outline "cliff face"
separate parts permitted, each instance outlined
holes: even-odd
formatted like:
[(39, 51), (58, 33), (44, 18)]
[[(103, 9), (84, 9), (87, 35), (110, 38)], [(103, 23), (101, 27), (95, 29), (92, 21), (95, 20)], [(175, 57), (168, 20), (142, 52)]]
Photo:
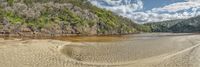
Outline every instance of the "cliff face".
[(1, 21), (0, 28), (0, 34), (10, 34), (22, 36), (26, 36), (41, 35), (45, 36), (62, 35), (72, 35), (70, 34), (77, 35), (101, 35), (118, 34), (122, 34), (135, 33), (141, 30), (140, 25), (134, 23), (130, 20), (119, 16), (109, 11), (102, 9), (100, 9), (90, 4), (88, 1), (84, 0), (0, 0), (0, 23)]

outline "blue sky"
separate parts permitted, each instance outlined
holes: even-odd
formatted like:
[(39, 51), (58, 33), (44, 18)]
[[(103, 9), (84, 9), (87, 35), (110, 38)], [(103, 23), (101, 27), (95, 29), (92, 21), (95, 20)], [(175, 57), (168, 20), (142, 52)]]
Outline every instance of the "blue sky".
[(110, 10), (118, 14), (131, 19), (139, 23), (156, 22), (168, 20), (181, 19), (185, 19), (196, 16), (200, 15), (200, 0), (89, 0), (91, 3), (101, 8), (106, 8), (104, 9)]
[(143, 0), (144, 6), (144, 10), (149, 10), (155, 8), (162, 7), (173, 3), (182, 2), (186, 2), (183, 0)]

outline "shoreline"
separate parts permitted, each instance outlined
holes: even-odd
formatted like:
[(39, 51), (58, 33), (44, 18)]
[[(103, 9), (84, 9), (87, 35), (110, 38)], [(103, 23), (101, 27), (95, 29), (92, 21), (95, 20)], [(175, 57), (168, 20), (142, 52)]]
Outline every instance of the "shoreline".
[(118, 33), (120, 34), (23, 34), (25, 35), (17, 34), (0, 34), (0, 37), (89, 37), (98, 36), (96, 37), (101, 36), (120, 36), (129, 35), (138, 34), (142, 34), (140, 33), (130, 33), (122, 34)]
[(116, 35), (70, 35), (54, 36), (34, 36), (36, 35), (32, 36), (9, 36), (1, 35), (0, 33), (0, 38), (2, 38), (6, 40), (19, 39), (26, 40), (37, 39), (42, 40), (44, 39), (47, 40), (45, 39), (49, 40), (47, 39), (54, 40), (66, 41), (77, 42), (108, 42), (123, 41), (125, 37), (126, 38), (129, 37), (127, 38), (133, 37), (133, 38), (137, 37), (135, 38), (140, 37), (167, 37), (182, 36), (186, 36), (195, 35), (199, 35), (196, 33), (134, 33), (132, 34), (125, 34), (121, 35), (123, 34), (119, 35), (115, 34)]
[(17, 34), (0, 34), (0, 37), (94, 37), (109, 36), (122, 36), (140, 34), (156, 34), (156, 35), (161, 34), (164, 35), (162, 34), (172, 36), (176, 35), (174, 36), (182, 34), (180, 35), (193, 35), (200, 34), (200, 33), (178, 33), (164, 32), (146, 32), (148, 33), (144, 32), (146, 33), (142, 32), (138, 32), (136, 33), (132, 33), (118, 34), (51, 34), (53, 35), (49, 34), (27, 34), (23, 35)]
[[(0, 38), (2, 38), (6, 40), (19, 39), (26, 40), (37, 39), (41, 40), (39, 39), (43, 40), (43, 39), (47, 40), (45, 39), (56, 40), (64, 41), (79, 42), (88, 42), (88, 40), (85, 39), (87, 38), (91, 39), (91, 41), (89, 40), (89, 42), (93, 42), (101, 40), (100, 42), (103, 42), (107, 40), (107, 36), (108, 37), (115, 41), (116, 40), (118, 41), (122, 36), (131, 35), (133, 35), (131, 34), (119, 34), (121, 35), (116, 34), (102, 35), (81, 35), (73, 34), (59, 35), (49, 36), (51, 35), (36, 35), (24, 36), (20, 36), (16, 34), (9, 35), (1, 34), (0, 33)], [(137, 33), (135, 33), (132, 34), (136, 34)], [(109, 39), (108, 41), (110, 41)]]

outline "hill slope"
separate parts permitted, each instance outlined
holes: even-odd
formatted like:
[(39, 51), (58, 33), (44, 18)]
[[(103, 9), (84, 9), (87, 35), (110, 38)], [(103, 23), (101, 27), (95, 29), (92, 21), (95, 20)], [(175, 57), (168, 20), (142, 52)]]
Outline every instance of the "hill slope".
[(84, 0), (1, 0), (0, 3), (0, 22), (1, 22), (0, 26), (0, 30), (1, 34), (11, 34), (23, 36), (44, 35), (42, 36), (63, 35), (69, 35), (73, 34), (78, 35), (101, 35), (118, 34), (122, 34), (135, 33), (139, 31), (144, 30), (145, 27), (134, 23), (130, 20), (126, 18), (121, 17), (109, 11), (102, 9), (96, 7), (90, 4), (88, 1)]
[(198, 32), (200, 32), (200, 16), (196, 16), (198, 17), (195, 17), (187, 19), (183, 19), (175, 20), (167, 21), (159, 22), (149, 23), (145, 24), (145, 25), (150, 27), (153, 33), (154, 32), (170, 32), (183, 33), (181, 32), (185, 33)]

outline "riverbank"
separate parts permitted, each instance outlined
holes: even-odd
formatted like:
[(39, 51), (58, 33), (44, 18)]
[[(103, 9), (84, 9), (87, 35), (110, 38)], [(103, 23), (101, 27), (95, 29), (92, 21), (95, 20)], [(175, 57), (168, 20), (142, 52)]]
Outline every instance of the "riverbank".
[[(199, 67), (198, 65), (200, 61), (197, 60), (200, 59), (199, 51), (199, 47), (200, 35), (178, 35), (174, 36), (173, 33), (170, 37), (169, 34), (157, 34), (147, 34), (129, 35), (117, 37), (103, 37), (104, 39), (99, 38), (101, 37), (92, 38), (90, 37), (86, 38), (82, 37), (76, 39), (84, 39), (81, 41), (70, 41), (70, 38), (66, 38), (67, 40), (63, 40), (41, 39), (21, 39), (17, 38), (9, 39), (0, 39), (0, 66), (3, 67), (30, 67), (28, 66), (35, 67), (95, 67), (99, 66), (104, 67), (170, 67)], [(92, 41), (93, 39), (97, 39), (97, 41)], [(112, 40), (113, 39), (120, 39), (118, 40)], [(100, 40), (98, 43), (98, 38)], [(110, 39), (111, 41), (106, 41)]]
[(65, 35), (49, 36), (37, 36), (33, 35), (29, 36), (25, 36), (11, 35), (0, 35), (0, 38), (9, 39), (17, 38), (18, 39), (30, 39), (28, 40), (33, 39), (49, 39), (58, 40), (65, 41), (80, 42), (86, 42), (84, 41), (93, 42), (100, 42), (98, 41), (102, 42), (109, 41), (115, 40), (113, 41), (118, 41), (128, 37), (129, 39), (129, 36), (134, 37), (158, 37), (173, 36), (171, 37), (176, 36), (193, 35), (197, 35), (200, 33), (134, 33), (130, 34), (120, 34), (104, 35), (74, 35), (76, 34), (72, 35)]
[(140, 34), (140, 32), (128, 33), (120, 33), (106, 34), (64, 34), (60, 33), (56, 34), (40, 33), (41, 32), (35, 33), (31, 32), (27, 33), (7, 33), (3, 32), (5, 33), (0, 33), (0, 36), (3, 37), (63, 37), (61, 36), (68, 37), (66, 36), (71, 37), (75, 36), (74, 37), (89, 36), (114, 36), (127, 35), (136, 34)]

